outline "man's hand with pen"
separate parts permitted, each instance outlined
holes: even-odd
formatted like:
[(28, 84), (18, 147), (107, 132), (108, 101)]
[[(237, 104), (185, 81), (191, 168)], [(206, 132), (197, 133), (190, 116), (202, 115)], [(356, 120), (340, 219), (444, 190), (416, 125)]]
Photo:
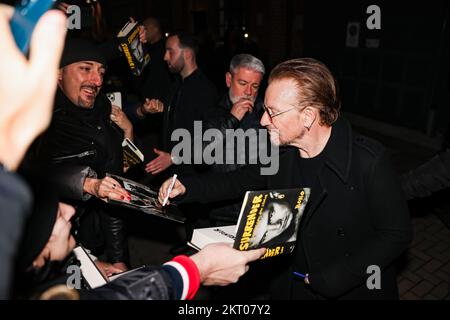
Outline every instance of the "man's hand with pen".
[[(159, 191), (158, 198), (159, 202), (164, 206), (164, 202), (166, 206), (170, 204), (170, 199), (172, 199), (178, 196), (183, 195), (186, 191), (186, 189), (184, 185), (175, 177), (175, 181), (173, 181), (173, 178), (169, 179), (165, 182), (164, 182)], [(174, 186), (171, 188), (172, 184)]]

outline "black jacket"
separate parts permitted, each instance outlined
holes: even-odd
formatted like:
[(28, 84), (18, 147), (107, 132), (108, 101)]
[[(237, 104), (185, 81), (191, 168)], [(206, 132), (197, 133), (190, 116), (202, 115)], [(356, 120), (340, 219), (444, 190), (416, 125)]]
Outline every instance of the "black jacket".
[(146, 266), (122, 276), (115, 280), (101, 287), (91, 290), (82, 290), (79, 292), (81, 300), (179, 300), (182, 293), (182, 283), (181, 276), (170, 268), (164, 266), (158, 267)]
[[(248, 129), (254, 129), (256, 134), (257, 141), (249, 139), (245, 146), (245, 151), (242, 155), (239, 148), (235, 145), (233, 150), (226, 149), (227, 139), (211, 142), (203, 142), (203, 150), (211, 146), (216, 143), (225, 150), (222, 160), (222, 164), (215, 164), (211, 165), (211, 172), (223, 173), (232, 172), (244, 166), (258, 160), (258, 152), (250, 154), (250, 147), (259, 147), (259, 139), (262, 139), (259, 130), (267, 130), (260, 125), (260, 121), (264, 112), (263, 101), (258, 97), (254, 104), (254, 108), (252, 113), (246, 113), (242, 120), (240, 121), (230, 113), (233, 105), (227, 92), (220, 101), (218, 107), (213, 109), (205, 123), (205, 129), (217, 129), (221, 132), (222, 137), (226, 137), (227, 130), (236, 130), (241, 129), (248, 133)], [(210, 205), (210, 216), (214, 224), (219, 225), (229, 225), (237, 222), (243, 198), (242, 196), (237, 199), (220, 201)], [(231, 163), (227, 163), (226, 158), (228, 152), (232, 152), (234, 159)], [(250, 146), (250, 142), (255, 144)]]
[[(90, 109), (84, 109), (73, 105), (67, 97), (58, 89), (56, 96), (53, 118), (49, 128), (37, 145), (37, 157), (41, 163), (50, 163), (51, 175), (57, 187), (61, 197), (77, 208), (77, 214), (79, 225), (76, 235), (77, 240), (95, 252), (101, 247), (105, 247), (108, 261), (113, 263), (118, 262), (127, 262), (128, 257), (124, 223), (117, 212), (116, 208), (110, 206), (95, 198), (83, 193), (83, 184), (86, 177), (96, 177), (100, 179), (104, 177), (106, 173), (122, 175), (123, 171), (123, 153), (121, 145), (123, 138), (123, 131), (110, 121), (111, 105), (107, 97), (101, 94), (97, 97), (94, 108)], [(91, 232), (96, 232), (95, 237)]]
[[(252, 113), (246, 113), (242, 120), (240, 121), (230, 113), (233, 105), (227, 93), (220, 101), (217, 108), (212, 109), (208, 114), (207, 118), (204, 125), (204, 129), (218, 129), (221, 133), (223, 137), (226, 137), (227, 130), (236, 130), (241, 129), (244, 131), (251, 129), (255, 129), (258, 135), (258, 130), (267, 130), (259, 124), (264, 112), (263, 101), (259, 98), (257, 98), (254, 104), (254, 109)], [(236, 170), (245, 165), (235, 162), (232, 164), (227, 164), (225, 154), (223, 160), (224, 164), (216, 164), (212, 165), (213, 171), (218, 172), (230, 172)], [(248, 146), (246, 146), (245, 155), (237, 155), (237, 148), (234, 149), (234, 154), (235, 158), (240, 157), (248, 164), (250, 159), (249, 150)], [(203, 147), (204, 149), (213, 143), (203, 141)], [(222, 142), (226, 147), (226, 140)]]
[[(276, 299), (335, 298), (344, 299), (393, 299), (398, 298), (395, 269), (393, 263), (409, 245), (412, 235), (408, 209), (396, 174), (390, 163), (386, 150), (377, 142), (353, 132), (349, 124), (340, 118), (333, 126), (332, 135), (327, 145), (324, 164), (318, 172), (320, 190), (313, 190), (315, 201), (309, 203), (301, 223), (296, 251), (294, 255), (265, 262), (272, 279), (272, 297)], [(291, 174), (293, 165), (299, 156), (297, 149), (288, 148), (280, 157), (280, 171), (274, 176), (261, 176), (257, 166), (247, 167), (236, 172), (225, 175), (209, 175), (205, 177), (189, 177), (180, 179), (188, 190), (183, 201), (196, 201), (207, 202), (236, 197), (249, 190), (274, 189), (303, 187), (301, 180)], [(381, 270), (381, 290), (369, 290), (366, 285), (368, 277), (367, 268), (373, 265), (379, 266)], [(295, 271), (310, 274), (311, 287), (306, 285), (291, 274)], [(297, 270), (302, 264), (307, 266), (307, 270)]]
[(205, 121), (211, 109), (216, 107), (218, 100), (218, 94), (216, 88), (200, 69), (196, 69), (193, 73), (184, 79), (176, 76), (176, 82), (172, 87), (171, 101), (164, 111), (164, 138), (165, 150), (170, 151), (177, 142), (171, 142), (171, 136), (174, 130), (179, 129), (187, 129), (192, 136), (194, 132), (194, 121)]
[[(173, 82), (173, 79), (169, 71), (167, 64), (164, 60), (165, 50), (165, 37), (156, 42), (147, 46), (150, 57), (150, 61), (146, 67), (145, 67), (141, 76), (136, 78), (135, 81), (137, 85), (137, 91), (140, 97), (139, 109), (147, 98), (150, 99), (159, 99), (166, 107), (170, 102), (170, 95)], [(137, 109), (135, 111), (130, 113), (130, 120), (135, 119), (135, 133), (141, 137), (152, 142), (151, 137), (154, 135), (159, 135), (162, 130), (163, 124), (163, 115), (159, 114), (152, 114), (140, 120), (136, 113)], [(162, 146), (162, 138), (160, 135), (158, 144)]]
[[(177, 145), (180, 141), (171, 141), (171, 137), (173, 132), (178, 129), (185, 129), (191, 136), (191, 142), (195, 138), (194, 133), (194, 122), (199, 121), (206, 122), (209, 112), (216, 107), (218, 100), (217, 90), (210, 80), (204, 74), (200, 69), (196, 69), (193, 73), (184, 79), (182, 79), (178, 75), (171, 91), (170, 104), (166, 106), (163, 115), (164, 119), (163, 132), (163, 150), (171, 154), (173, 147)], [(194, 166), (194, 158), (189, 165), (185, 163), (172, 167), (170, 173), (184, 173), (203, 172), (206, 168), (200, 165)], [(194, 149), (192, 149), (191, 157), (195, 155)]]
[(161, 101), (165, 104), (169, 103), (168, 99), (170, 95), (170, 90), (172, 82), (171, 76), (167, 64), (164, 60), (165, 50), (165, 38), (161, 38), (157, 43), (147, 45), (148, 51), (151, 57), (150, 61), (143, 71), (142, 76), (138, 79), (141, 85), (140, 89), (141, 101), (145, 101), (146, 98), (151, 99), (157, 99)]
[[(90, 289), (86, 281), (82, 279), (79, 284), (81, 285), (76, 292), (79, 294), (75, 296), (73, 291), (67, 287), (68, 282), (75, 285), (75, 275), (73, 267), (80, 265), (73, 252), (62, 261), (48, 261), (41, 269), (22, 271), (17, 274), (12, 298), (21, 300), (49, 298), (59, 294), (59, 299), (65, 296), (69, 296), (73, 299), (90, 300), (180, 300), (182, 293), (184, 284), (181, 274), (172, 267), (164, 265), (160, 266), (146, 266), (130, 271), (116, 279), (94, 289)], [(55, 292), (56, 287), (63, 287), (63, 290), (60, 289)]]

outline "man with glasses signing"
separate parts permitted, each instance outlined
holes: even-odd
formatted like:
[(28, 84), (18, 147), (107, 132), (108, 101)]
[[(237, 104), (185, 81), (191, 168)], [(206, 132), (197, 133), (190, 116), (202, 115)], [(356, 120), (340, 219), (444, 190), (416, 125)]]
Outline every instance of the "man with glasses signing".
[[(386, 149), (379, 143), (354, 132), (348, 122), (338, 115), (341, 107), (335, 79), (325, 65), (317, 60), (305, 58), (286, 61), (274, 68), (269, 78), (269, 85), (265, 97), (265, 112), (260, 123), (268, 129), (272, 143), (284, 147), (280, 155), (280, 169), (274, 176), (261, 176), (257, 167), (250, 166), (226, 175), (209, 174), (204, 176), (180, 177), (170, 195), (171, 199), (183, 195), (180, 201), (185, 202), (196, 201), (205, 202), (228, 198), (238, 197), (248, 190), (311, 187), (311, 196), (299, 228), (297, 250), (290, 257), (267, 260), (267, 276), (270, 281), (270, 295), (274, 299), (399, 299), (394, 262), (410, 244), (411, 230), (408, 210), (395, 172), (390, 163)], [(168, 182), (160, 188), (160, 199), (164, 198), (168, 188)], [(380, 271), (375, 282), (370, 271), (375, 265)], [(307, 275), (304, 279), (297, 275)]]

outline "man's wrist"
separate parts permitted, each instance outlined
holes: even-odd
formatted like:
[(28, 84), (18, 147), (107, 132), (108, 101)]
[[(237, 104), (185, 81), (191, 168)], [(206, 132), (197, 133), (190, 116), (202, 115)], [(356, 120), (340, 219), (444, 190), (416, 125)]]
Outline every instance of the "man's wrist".
[(125, 130), (124, 133), (125, 138), (127, 138), (133, 142), (134, 142), (134, 131), (132, 127), (131, 129)]
[(172, 261), (165, 263), (164, 266), (169, 266), (178, 270), (183, 281), (183, 288), (180, 299), (185, 300), (192, 300), (199, 288), (201, 279), (200, 276), (200, 271), (196, 262), (192, 259), (186, 256), (176, 256)]
[(180, 157), (170, 154), (171, 164), (177, 165), (181, 164), (182, 161), (181, 161)]
[(83, 186), (83, 191), (88, 194), (95, 196), (96, 196), (93, 190), (94, 190), (94, 183), (95, 183), (97, 179), (93, 178), (90, 178), (86, 177)]

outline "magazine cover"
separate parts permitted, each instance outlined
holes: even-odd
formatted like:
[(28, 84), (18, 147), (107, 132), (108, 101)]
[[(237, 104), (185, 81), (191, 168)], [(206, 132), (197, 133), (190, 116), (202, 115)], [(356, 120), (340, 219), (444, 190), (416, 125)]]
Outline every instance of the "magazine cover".
[(310, 188), (300, 188), (298, 189), (251, 191), (247, 192), (241, 209), (241, 213), (239, 219), (236, 229), (236, 239), (234, 243), (234, 248), (244, 251), (263, 247), (267, 249), (266, 254), (260, 259), (292, 253), (295, 247), (299, 225), (310, 195)]
[(108, 174), (106, 175), (114, 179), (126, 190), (131, 194), (131, 201), (108, 200), (110, 203), (141, 211), (145, 213), (153, 215), (181, 223), (185, 223), (185, 219), (177, 208), (173, 205), (162, 207), (158, 200), (158, 193), (147, 187), (134, 181), (115, 175)]

